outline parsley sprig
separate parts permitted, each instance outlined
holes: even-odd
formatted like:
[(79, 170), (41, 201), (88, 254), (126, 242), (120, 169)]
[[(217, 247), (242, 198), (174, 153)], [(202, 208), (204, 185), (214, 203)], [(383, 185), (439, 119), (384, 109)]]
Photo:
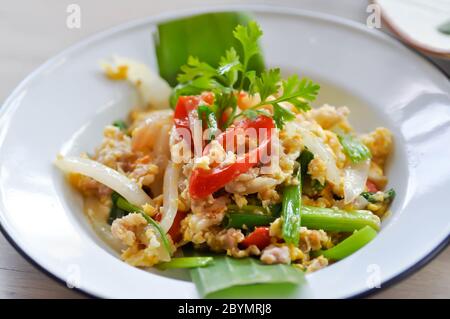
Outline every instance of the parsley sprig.
[[(270, 70), (263, 72), (259, 78), (255, 77), (250, 86), (250, 93), (252, 94), (259, 93), (261, 100), (258, 104), (238, 115), (238, 116), (243, 115), (245, 116), (257, 109), (265, 105), (273, 105), (273, 118), (278, 128), (283, 128), (285, 122), (295, 119), (295, 114), (280, 105), (280, 103), (287, 102), (291, 103), (298, 111), (307, 111), (311, 109), (309, 102), (314, 101), (319, 91), (320, 86), (307, 78), (299, 79), (297, 75), (293, 75), (285, 80), (281, 80), (280, 71), (279, 69), (270, 69)], [(280, 90), (280, 80), (282, 92), (278, 97), (270, 101), (268, 97), (279, 92)]]
[[(306, 77), (301, 79), (296, 75), (291, 76), (285, 80), (281, 80), (280, 69), (276, 68), (267, 70), (260, 74), (248, 69), (249, 63), (255, 56), (262, 55), (258, 42), (263, 33), (256, 21), (250, 21), (247, 26), (238, 25), (233, 32), (234, 37), (239, 41), (242, 47), (243, 57), (239, 56), (233, 47), (226, 51), (224, 56), (220, 58), (219, 67), (215, 68), (208, 64), (200, 61), (194, 57), (189, 57), (186, 65), (182, 67), (177, 79), (179, 83), (174, 89), (171, 100), (173, 106), (181, 95), (196, 95), (206, 91), (212, 91), (215, 95), (215, 102), (207, 116), (211, 120), (207, 120), (208, 128), (211, 123), (220, 123), (223, 129), (227, 127), (237, 118), (243, 116), (253, 119), (262, 114), (272, 117), (278, 128), (283, 128), (286, 122), (294, 119), (296, 114), (281, 105), (284, 101), (290, 103), (299, 111), (306, 111), (311, 108), (310, 102), (314, 101), (321, 87)], [(251, 95), (259, 94), (260, 102), (241, 113), (237, 113), (237, 95), (246, 87)], [(274, 114), (269, 113), (263, 106), (272, 105)], [(222, 121), (224, 112), (227, 112), (226, 120)], [(211, 118), (211, 114), (215, 114), (216, 122)], [(202, 108), (201, 112), (206, 115), (207, 111)], [(270, 98), (275, 95), (276, 99)]]

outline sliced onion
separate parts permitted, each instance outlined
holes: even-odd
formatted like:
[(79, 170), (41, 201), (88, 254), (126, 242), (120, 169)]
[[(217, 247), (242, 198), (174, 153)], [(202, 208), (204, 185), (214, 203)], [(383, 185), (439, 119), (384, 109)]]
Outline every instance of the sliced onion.
[(67, 172), (78, 173), (90, 177), (114, 190), (121, 195), (132, 204), (137, 206), (141, 206), (147, 203), (152, 203), (152, 199), (140, 188), (138, 184), (128, 178), (124, 175), (115, 170), (108, 167), (98, 162), (86, 158), (76, 157), (65, 157), (59, 156), (55, 162), (56, 166), (63, 171)]
[[(135, 86), (139, 93), (145, 106), (149, 105), (156, 109), (169, 108), (169, 98), (171, 93), (171, 89), (168, 83), (146, 65), (128, 58), (120, 57), (114, 57), (114, 63), (115, 67), (122, 66), (127, 66), (127, 80)], [(105, 69), (113, 67), (104, 62), (101, 66)]]
[(161, 170), (165, 169), (168, 163), (170, 156), (170, 146), (169, 142), (171, 127), (172, 129), (172, 124), (164, 124), (161, 128), (158, 137), (157, 141), (155, 143), (153, 152), (155, 156), (157, 163)]
[(347, 204), (352, 202), (364, 191), (369, 172), (370, 164), (370, 159), (363, 162), (355, 164), (351, 164), (345, 168), (344, 173), (344, 203)]
[(169, 230), (172, 225), (177, 212), (178, 206), (178, 181), (181, 168), (179, 165), (169, 161), (165, 171), (163, 187), (163, 215), (160, 224), (163, 230), (166, 232)]
[(154, 226), (150, 225), (148, 227), (152, 229), (160, 244), (160, 246), (155, 249), (155, 252), (158, 257), (159, 261), (163, 262), (167, 262), (171, 260), (171, 256), (169, 252), (168, 252), (163, 243), (163, 241), (159, 232)]
[(169, 143), (170, 131), (172, 127), (172, 124), (165, 124), (161, 128), (154, 146), (153, 154), (154, 158), (154, 163), (158, 166), (159, 170), (152, 184), (150, 184), (150, 188), (154, 196), (159, 196), (163, 191), (163, 183), (165, 170), (168, 164), (170, 156), (170, 145)]
[(159, 110), (150, 112), (146, 115), (144, 120), (140, 122), (137, 127), (134, 128), (132, 136), (132, 147), (133, 151), (141, 151), (145, 149), (152, 149), (154, 145), (158, 143), (158, 135), (160, 135), (161, 128), (165, 125), (171, 124), (173, 121), (173, 110)]
[(333, 154), (330, 148), (325, 143), (323, 140), (308, 130), (304, 128), (300, 128), (300, 133), (303, 139), (304, 144), (308, 149), (311, 152), (316, 156), (325, 162), (327, 170), (327, 180), (337, 186), (341, 185), (341, 177), (339, 169), (337, 167), (335, 159)]

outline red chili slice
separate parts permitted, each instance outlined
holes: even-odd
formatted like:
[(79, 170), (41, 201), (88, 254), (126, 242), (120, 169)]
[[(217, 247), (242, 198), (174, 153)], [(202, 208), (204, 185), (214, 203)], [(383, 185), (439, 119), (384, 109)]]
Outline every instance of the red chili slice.
[(168, 232), (172, 239), (175, 243), (180, 241), (182, 239), (181, 226), (181, 221), (186, 217), (187, 213), (188, 212), (178, 211), (174, 219), (173, 223)]
[(367, 180), (366, 185), (367, 188), (369, 192), (374, 192), (374, 193), (379, 191), (376, 185), (376, 184), (369, 180)]
[(200, 102), (200, 97), (196, 96), (181, 96), (178, 100), (174, 113), (174, 122), (177, 128), (183, 127), (189, 129), (189, 113), (197, 108), (197, 107)]
[[(237, 158), (235, 163), (222, 167), (213, 168), (209, 170), (198, 168), (193, 171), (190, 178), (189, 191), (192, 198), (196, 199), (203, 198), (215, 192), (240, 175), (246, 172), (258, 164), (262, 156), (268, 149), (270, 145), (272, 130), (275, 127), (272, 119), (266, 116), (260, 116), (254, 120), (244, 119), (233, 128), (219, 135), (216, 139), (225, 149), (230, 149), (226, 147), (226, 143), (234, 143), (235, 134), (237, 129), (246, 129), (251, 128), (255, 129), (260, 141), (258, 146), (245, 154)], [(265, 129), (265, 135), (261, 139), (259, 134), (264, 133), (259, 129)], [(203, 155), (208, 154), (209, 146), (204, 149)]]
[(160, 222), (162, 218), (162, 214), (161, 213), (157, 213), (153, 218), (155, 221)]
[(268, 227), (256, 227), (254, 231), (247, 236), (240, 244), (243, 248), (246, 248), (252, 245), (255, 245), (261, 250), (271, 244), (270, 232)]

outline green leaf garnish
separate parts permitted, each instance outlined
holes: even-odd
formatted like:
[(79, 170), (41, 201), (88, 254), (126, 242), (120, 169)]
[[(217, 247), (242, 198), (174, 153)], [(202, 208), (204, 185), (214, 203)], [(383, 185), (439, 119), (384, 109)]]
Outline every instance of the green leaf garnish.
[[(252, 14), (245, 12), (217, 12), (197, 15), (168, 21), (158, 24), (154, 37), (155, 50), (160, 74), (172, 87), (178, 85), (177, 76), (180, 72), (180, 67), (186, 64), (189, 56), (197, 57), (200, 61), (205, 62), (215, 68), (219, 66), (222, 57), (227, 49), (234, 47), (238, 56), (244, 56), (239, 41), (233, 36), (233, 31), (237, 25), (245, 25), (252, 20)], [(249, 64), (249, 68), (256, 70), (258, 74), (264, 69), (264, 61), (260, 55), (253, 58)]]
[[(250, 21), (246, 27), (238, 25), (233, 32), (234, 37), (241, 43), (244, 54), (243, 53), (242, 69), (244, 73), (246, 72), (250, 61), (256, 55), (260, 54), (260, 50), (258, 42), (263, 33), (258, 24), (254, 21)], [(243, 76), (241, 79), (240, 89), (242, 90), (245, 78)]]
[[(276, 68), (260, 72), (260, 70), (251, 68), (251, 63), (257, 56), (261, 56), (261, 51), (258, 42), (263, 33), (256, 21), (250, 21), (247, 26), (237, 25), (233, 32), (234, 36), (239, 43), (242, 55), (238, 54), (236, 47), (230, 47), (220, 59), (219, 64), (215, 67), (195, 57), (190, 56), (186, 65), (181, 67), (181, 72), (177, 78), (179, 83), (175, 88), (171, 98), (171, 103), (173, 107), (180, 95), (197, 95), (205, 91), (213, 92), (215, 96), (214, 114), (221, 129), (226, 129), (236, 118), (244, 116), (252, 120), (261, 115), (271, 116), (279, 129), (283, 128), (286, 122), (295, 119), (295, 114), (280, 104), (286, 102), (290, 103), (299, 111), (308, 111), (311, 107), (309, 103), (315, 100), (321, 86), (306, 78), (299, 79), (296, 75), (291, 76), (285, 80), (281, 80), (280, 69)], [(248, 85), (248, 92), (252, 95), (258, 94), (260, 98), (260, 103), (237, 114), (237, 95)], [(272, 104), (273, 114), (261, 107)], [(225, 120), (223, 114), (226, 113)]]
[(371, 158), (371, 154), (370, 150), (355, 137), (351, 135), (347, 134), (338, 135), (338, 139), (343, 147), (344, 152), (349, 158), (353, 163), (358, 163), (366, 160)]
[(262, 73), (261, 77), (255, 77), (250, 86), (250, 93), (259, 93), (261, 98), (261, 102), (251, 108), (256, 109), (264, 105), (273, 105), (274, 111), (273, 118), (278, 128), (283, 128), (285, 122), (293, 120), (296, 116), (291, 112), (279, 105), (283, 102), (288, 102), (292, 104), (300, 111), (306, 111), (311, 109), (309, 102), (314, 101), (318, 93), (320, 86), (307, 78), (299, 79), (297, 75), (293, 75), (286, 80), (282, 81), (282, 87), (283, 91), (281, 95), (275, 99), (268, 100), (267, 97), (277, 92), (279, 88), (277, 83), (280, 78), (278, 69), (274, 69)]
[(396, 195), (396, 191), (392, 188), (388, 190), (384, 192), (383, 193), (381, 197), (378, 193), (380, 192), (365, 192), (361, 193), (361, 196), (365, 198), (368, 202), (378, 204), (384, 203), (387, 204), (391, 203), (394, 199)]
[(262, 73), (260, 77), (256, 77), (253, 72), (251, 74), (250, 81), (250, 88), (249, 90), (251, 94), (259, 93), (261, 101), (265, 101), (269, 96), (276, 93), (279, 89), (279, 83), (281, 79), (280, 73), (280, 69), (276, 68), (277, 69), (271, 69)]
[(178, 84), (173, 90), (172, 94), (170, 98), (170, 105), (174, 108), (180, 96), (193, 95), (198, 95), (206, 91), (215, 91), (219, 92), (223, 88), (222, 85), (215, 80), (210, 78), (204, 77), (200, 77), (188, 82)]
[(210, 79), (218, 75), (217, 70), (208, 64), (204, 62), (200, 62), (198, 58), (190, 56), (186, 65), (182, 66), (181, 69), (182, 73), (180, 73), (177, 77), (178, 82), (183, 83), (191, 81), (197, 78), (203, 78)]
[(270, 115), (267, 111), (263, 110), (254, 109), (250, 108), (245, 110), (239, 114), (235, 116), (235, 118), (244, 116), (251, 120), (255, 120), (258, 116), (262, 115), (266, 116), (271, 117), (271, 113)]
[(226, 51), (225, 56), (221, 57), (218, 71), (219, 75), (224, 75), (226, 78), (226, 83), (228, 87), (233, 87), (238, 79), (238, 73), (242, 68), (239, 58), (235, 49), (233, 47)]
[(273, 118), (277, 127), (281, 130), (284, 126), (286, 121), (287, 122), (292, 120), (295, 118), (295, 114), (294, 114), (290, 111), (282, 107), (277, 103), (275, 104), (274, 105), (273, 114)]
[(203, 268), (195, 268), (190, 271), (192, 280), (195, 284), (200, 295), (204, 297), (216, 292), (235, 286), (251, 285), (256, 284), (266, 284), (285, 283), (298, 284), (304, 281), (304, 273), (290, 265), (281, 264), (273, 265), (264, 265), (258, 260), (249, 257), (241, 259), (237, 259), (225, 256), (214, 257), (214, 264)]

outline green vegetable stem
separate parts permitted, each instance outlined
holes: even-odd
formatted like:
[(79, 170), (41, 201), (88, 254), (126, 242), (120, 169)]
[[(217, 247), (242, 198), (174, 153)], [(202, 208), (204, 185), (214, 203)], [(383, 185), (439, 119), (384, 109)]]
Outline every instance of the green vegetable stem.
[(335, 246), (327, 250), (321, 250), (314, 253), (317, 256), (322, 255), (327, 258), (333, 260), (340, 260), (352, 254), (364, 246), (377, 236), (377, 232), (369, 226), (366, 226), (361, 229), (357, 231), (347, 238)]
[(119, 195), (119, 196), (116, 202), (118, 208), (119, 208), (130, 213), (138, 213), (142, 215), (148, 223), (149, 224), (153, 226), (158, 232), (160, 236), (165, 249), (166, 249), (169, 255), (170, 255), (171, 249), (171, 245), (167, 237), (167, 236), (159, 224), (154, 219), (149, 216), (140, 208), (129, 203), (126, 199)]
[(283, 223), (282, 224), (282, 235), (285, 242), (289, 244), (293, 244), (297, 247), (299, 243), (301, 222), (301, 194), (302, 190), (301, 179), (301, 168), (299, 167), (296, 175), (297, 185), (290, 185), (285, 187), (283, 191), (282, 210), (281, 214)]
[(168, 269), (185, 268), (190, 268), (205, 267), (213, 264), (214, 262), (214, 258), (212, 257), (180, 257), (178, 258), (173, 258), (168, 262), (164, 262), (157, 265), (158, 268), (164, 270)]
[[(367, 210), (359, 210), (347, 211), (335, 209), (317, 207), (302, 205), (301, 210), (301, 225), (311, 229), (321, 229), (326, 231), (343, 232), (351, 232), (369, 226), (376, 230), (380, 229), (380, 218)], [(264, 226), (269, 224), (275, 220), (277, 216), (269, 215), (256, 215), (252, 212), (256, 209), (264, 210), (264, 207), (252, 206), (248, 207), (244, 205), (240, 210), (236, 208), (232, 213), (228, 214), (228, 219), (227, 223), (228, 227), (240, 228), (244, 225)]]

